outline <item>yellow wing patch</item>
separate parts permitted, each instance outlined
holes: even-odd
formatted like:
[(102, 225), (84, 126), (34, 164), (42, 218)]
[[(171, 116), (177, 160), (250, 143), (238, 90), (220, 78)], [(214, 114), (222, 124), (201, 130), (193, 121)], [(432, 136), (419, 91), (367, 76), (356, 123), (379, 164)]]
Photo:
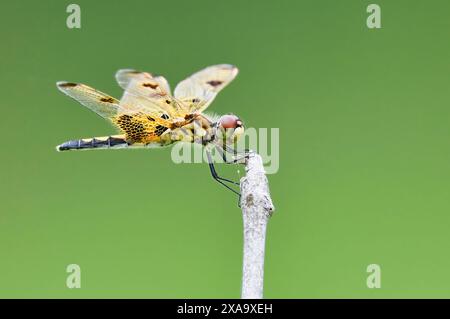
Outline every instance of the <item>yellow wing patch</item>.
[(160, 141), (160, 137), (173, 126), (171, 122), (158, 117), (155, 115), (140, 113), (134, 114), (121, 114), (114, 118), (115, 123), (125, 134), (128, 141), (135, 143), (142, 143), (146, 144)]

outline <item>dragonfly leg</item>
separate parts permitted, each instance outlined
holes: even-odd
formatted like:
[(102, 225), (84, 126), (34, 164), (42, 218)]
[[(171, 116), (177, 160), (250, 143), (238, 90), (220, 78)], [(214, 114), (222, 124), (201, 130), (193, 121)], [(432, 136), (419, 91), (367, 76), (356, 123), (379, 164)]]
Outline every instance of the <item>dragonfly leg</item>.
[[(231, 164), (242, 163), (242, 161), (249, 158), (254, 152), (254, 151), (246, 149), (243, 151), (238, 151), (226, 145), (221, 146), (217, 145), (216, 149), (217, 149), (221, 156), (225, 164)], [(231, 154), (232, 154), (232, 159), (227, 158), (227, 157), (226, 153)]]
[(239, 183), (223, 178), (219, 176), (218, 175), (216, 171), (210, 154), (209, 151), (207, 151), (208, 163), (211, 173), (212, 177), (218, 182), (228, 189), (232, 191), (234, 193), (240, 196), (240, 193), (232, 188), (223, 182), (228, 182), (233, 184), (236, 185), (240, 185)]

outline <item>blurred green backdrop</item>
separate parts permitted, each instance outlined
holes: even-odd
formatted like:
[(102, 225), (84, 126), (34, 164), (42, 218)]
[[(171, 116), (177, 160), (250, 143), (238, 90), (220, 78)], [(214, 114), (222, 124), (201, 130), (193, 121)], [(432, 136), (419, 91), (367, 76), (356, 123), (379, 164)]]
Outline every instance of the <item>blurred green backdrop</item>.
[[(213, 181), (205, 164), (174, 164), (170, 158), (170, 149), (57, 153), (54, 146), (68, 139), (111, 134), (110, 125), (55, 89), (56, 80), (81, 81), (119, 98), (122, 92), (112, 77), (117, 69), (130, 67), (166, 75), (172, 86), (191, 73), (210, 64), (231, 63), (240, 67), (240, 76), (220, 94), (210, 109), (219, 113), (233, 112), (240, 115), (248, 126), (280, 128), (280, 171), (269, 178), (276, 211), (268, 227), (265, 287), (266, 298), (397, 297), (450, 297), (450, 195), (450, 178), (449, 1), (376, 1), (382, 8), (382, 30), (368, 30), (366, 8), (373, 0), (269, 1), (80, 1), (82, 28), (71, 30), (66, 27), (68, 1), (9, 1), (2, 4), (0, 78), (2, 93), (0, 128), (2, 147), (0, 161), (0, 297), (32, 297), (237, 298), (240, 294), (242, 239), (241, 213), (232, 194)], [(66, 289), (66, 265), (75, 263), (82, 267), (82, 289)], [(382, 270), (382, 289), (366, 288), (366, 265), (378, 263)], [(225, 175), (238, 178), (237, 167), (218, 167)]]

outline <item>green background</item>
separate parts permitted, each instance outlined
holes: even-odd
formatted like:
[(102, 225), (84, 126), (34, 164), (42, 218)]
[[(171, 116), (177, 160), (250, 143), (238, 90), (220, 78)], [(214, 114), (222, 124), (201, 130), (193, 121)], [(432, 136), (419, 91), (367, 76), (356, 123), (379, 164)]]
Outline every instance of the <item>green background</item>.
[[(265, 298), (398, 297), (450, 297), (450, 178), (449, 1), (376, 1), (382, 8), (382, 30), (366, 28), (366, 6), (374, 1), (357, 0), (329, 1), (76, 1), (81, 7), (82, 29), (66, 28), (66, 1), (9, 1), (2, 3), (0, 26), (1, 43), (0, 80), (2, 94), (0, 124), (0, 297), (236, 298), (240, 296), (242, 253), (242, 220), (234, 195), (213, 181), (205, 164), (173, 164), (169, 149), (56, 153), (55, 146), (68, 139), (112, 134), (109, 124), (58, 91), (54, 83), (59, 80), (83, 82), (119, 98), (122, 92), (112, 77), (117, 69), (130, 67), (166, 75), (172, 85), (193, 72), (210, 64), (231, 63), (241, 68), (238, 78), (218, 96), (210, 110), (220, 113), (233, 112), (240, 115), (248, 127), (280, 128), (280, 170), (268, 178), (276, 210), (268, 228), (265, 275)], [(66, 289), (66, 265), (74, 263), (82, 267), (82, 289)], [(374, 262), (382, 268), (382, 289), (366, 288), (366, 267)], [(224, 175), (238, 178), (237, 167), (218, 167)]]

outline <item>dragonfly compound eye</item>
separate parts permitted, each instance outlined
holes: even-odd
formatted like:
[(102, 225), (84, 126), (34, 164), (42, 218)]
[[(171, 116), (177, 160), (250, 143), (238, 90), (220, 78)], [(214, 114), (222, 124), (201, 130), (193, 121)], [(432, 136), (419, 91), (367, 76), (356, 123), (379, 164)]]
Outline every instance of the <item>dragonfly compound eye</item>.
[(242, 126), (242, 122), (237, 116), (233, 115), (224, 115), (219, 120), (222, 127), (226, 129), (232, 128), (233, 129), (237, 128)]

